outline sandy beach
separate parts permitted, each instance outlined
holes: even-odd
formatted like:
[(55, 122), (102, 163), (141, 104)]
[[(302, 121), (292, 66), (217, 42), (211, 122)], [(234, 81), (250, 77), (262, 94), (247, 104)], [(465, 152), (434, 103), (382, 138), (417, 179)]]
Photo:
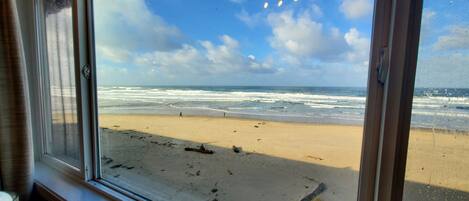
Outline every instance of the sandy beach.
[[(320, 186), (325, 188), (315, 200), (356, 200), (362, 136), (362, 126), (293, 123), (231, 118), (142, 115), (100, 115), (102, 164), (104, 177), (109, 180), (127, 188), (134, 190), (147, 197), (174, 200), (255, 200), (300, 200)], [(442, 134), (420, 129), (411, 131), (405, 197), (414, 200), (416, 194), (428, 195), (428, 200), (437, 200), (440, 193), (449, 193), (459, 198), (469, 198), (469, 172), (465, 171), (469, 166), (469, 161), (460, 159), (469, 157), (469, 136), (465, 134)], [(202, 145), (213, 154), (197, 152)]]

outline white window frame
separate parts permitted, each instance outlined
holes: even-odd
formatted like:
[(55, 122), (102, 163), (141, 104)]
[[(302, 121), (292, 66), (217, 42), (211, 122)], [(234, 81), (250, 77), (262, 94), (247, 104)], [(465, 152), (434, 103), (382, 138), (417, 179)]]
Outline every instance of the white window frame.
[[(367, 98), (359, 177), (358, 194), (357, 200), (363, 201), (382, 200), (387, 201), (402, 200), (403, 189), (412, 102), (418, 47), (419, 34), (423, 0), (375, 0), (373, 22), (373, 29), (370, 53)], [(100, 173), (99, 126), (97, 110), (97, 93), (93, 14), (93, 7), (92, 0), (72, 0), (73, 32), (74, 55), (75, 61), (77, 108), (80, 138), (80, 167), (76, 168), (45, 153), (45, 133), (50, 132), (50, 122), (42, 121), (34, 125), (35, 153), (36, 162), (52, 167), (62, 172), (107, 196), (112, 199), (126, 199), (145, 200), (145, 198), (102, 179)], [(45, 44), (43, 10), (43, 0), (32, 0), (35, 12), (34, 16), (36, 32), (36, 61), (39, 67), (33, 70), (39, 78), (29, 80), (36, 86), (30, 89), (36, 92), (32, 99), (32, 108), (37, 108), (33, 115), (40, 117), (47, 117), (49, 110), (47, 92), (48, 88), (47, 57), (45, 49)], [(379, 74), (377, 66), (384, 59), (385, 63), (383, 85), (378, 80)], [(85, 68), (89, 68), (91, 73), (89, 77), (85, 76), (83, 72)], [(386, 54), (382, 57), (383, 48), (387, 48)]]
[(46, 134), (52, 132), (50, 119), (51, 119), (50, 97), (49, 81), (47, 49), (45, 49), (46, 45), (45, 25), (44, 17), (44, 8), (41, 0), (35, 0), (34, 3), (36, 38), (36, 47), (37, 51), (36, 56), (37, 60), (37, 64), (36, 74), (38, 78), (36, 82), (35, 87), (31, 89), (37, 92), (35, 97), (31, 97), (32, 101), (32, 108), (37, 108), (38, 117), (42, 120), (37, 124), (33, 125), (34, 141), (35, 159), (37, 161), (41, 161), (59, 169), (66, 174), (81, 178), (82, 163), (78, 168), (71, 165), (50, 155), (47, 154), (46, 143)]

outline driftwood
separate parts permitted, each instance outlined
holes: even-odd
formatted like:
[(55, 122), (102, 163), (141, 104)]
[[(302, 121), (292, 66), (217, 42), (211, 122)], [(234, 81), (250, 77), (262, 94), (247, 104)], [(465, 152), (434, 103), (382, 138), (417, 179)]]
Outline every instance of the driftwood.
[(205, 145), (201, 145), (197, 148), (187, 147), (183, 150), (187, 151), (191, 151), (200, 153), (205, 154), (214, 154), (214, 151), (212, 150), (207, 149), (203, 146)]
[(315, 190), (311, 193), (307, 195), (302, 199), (299, 201), (312, 201), (320, 194), (326, 190), (326, 186), (325, 184), (321, 182)]
[(238, 147), (233, 145), (232, 148), (232, 150), (236, 153), (240, 153), (242, 151), (242, 147)]
[(112, 169), (119, 168), (123, 165), (122, 164), (118, 164), (110, 167)]

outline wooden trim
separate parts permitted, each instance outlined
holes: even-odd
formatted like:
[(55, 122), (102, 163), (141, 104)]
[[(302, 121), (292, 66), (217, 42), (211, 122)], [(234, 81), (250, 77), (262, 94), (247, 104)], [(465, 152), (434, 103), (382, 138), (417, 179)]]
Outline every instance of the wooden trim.
[(375, 183), (376, 179), (378, 155), (379, 153), (380, 126), (382, 113), (383, 97), (383, 87), (378, 81), (378, 75), (377, 68), (379, 60), (381, 48), (388, 46), (391, 14), (391, 0), (376, 0), (375, 2), (372, 37), (370, 55), (370, 62), (368, 80), (368, 90), (365, 115), (364, 131), (362, 143), (361, 162), (360, 167), (358, 196), (357, 200), (362, 201), (370, 201), (374, 199)]
[(385, 88), (385, 100), (383, 122), (382, 126), (381, 152), (379, 163), (379, 175), (378, 190), (376, 198), (380, 201), (397, 201), (402, 200), (402, 196), (404, 181), (410, 123), (414, 85), (420, 30), (420, 25), (422, 9), (422, 0), (395, 0), (393, 4), (391, 37), (390, 42), (390, 65), (388, 79)]

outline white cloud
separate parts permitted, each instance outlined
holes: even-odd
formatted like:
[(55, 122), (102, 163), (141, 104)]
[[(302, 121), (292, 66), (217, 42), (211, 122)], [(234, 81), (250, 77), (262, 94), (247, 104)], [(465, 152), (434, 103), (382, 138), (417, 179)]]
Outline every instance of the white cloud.
[(264, 74), (269, 73), (276, 73), (282, 70), (284, 69), (280, 68), (274, 67), (275, 64), (273, 58), (269, 57), (263, 61), (257, 61), (255, 57), (253, 55), (249, 55), (248, 57), (248, 61), (249, 67), (247, 70), (252, 73)]
[(469, 87), (469, 83), (467, 80), (467, 75), (469, 75), (469, 55), (461, 53), (447, 53), (439, 55), (425, 55), (427, 56), (420, 55), (418, 60), (416, 78), (416, 87), (454, 87), (467, 88)]
[(187, 44), (183, 45), (183, 48), (170, 51), (155, 51), (150, 53), (146, 53), (137, 58), (135, 62), (145, 66), (149, 66), (157, 71), (173, 74), (181, 73), (204, 74), (219, 74), (233, 72), (269, 73), (273, 73), (277, 71), (273, 66), (271, 61), (267, 61), (261, 62), (256, 60), (255, 56), (251, 55), (247, 56), (243, 56), (239, 48), (239, 42), (227, 35), (222, 35), (220, 39), (222, 43), (220, 45), (216, 45), (209, 41), (201, 41), (199, 42), (202, 48), (198, 49), (195, 47)]
[[(101, 0), (96, 2), (95, 8), (101, 11), (95, 13), (97, 52), (99, 61), (109, 61), (115, 64), (139, 64), (140, 66), (149, 65), (145, 70), (164, 72), (169, 74), (186, 73), (209, 74), (217, 74), (237, 71), (255, 73), (272, 73), (277, 71), (272, 65), (273, 61), (259, 61), (252, 57), (247, 57), (242, 54), (239, 47), (239, 42), (227, 35), (220, 36), (221, 44), (216, 45), (209, 41), (201, 41), (195, 45), (184, 42), (184, 37), (178, 28), (167, 23), (160, 17), (151, 12), (146, 5), (144, 0), (126, 1), (122, 1), (117, 4), (110, 0)], [(238, 0), (237, 3), (243, 3)]]
[(347, 52), (346, 55), (348, 61), (361, 63), (365, 65), (367, 61), (368, 63), (369, 58), (370, 40), (367, 38), (361, 36), (359, 32), (356, 28), (352, 28), (346, 33), (344, 37), (347, 43), (351, 48), (351, 51)]
[(430, 36), (434, 34), (438, 30), (432, 27), (433, 22), (437, 13), (434, 11), (430, 9), (426, 8), (424, 8), (422, 14), (421, 24), (420, 39), (420, 44), (422, 45), (426, 45), (429, 41), (430, 43), (431, 38)]
[(102, 56), (102, 57), (112, 61), (116, 63), (122, 63), (127, 61), (131, 58), (132, 54), (129, 50), (120, 48), (104, 46), (105, 45), (98, 45), (97, 48), (98, 55)]
[(344, 13), (345, 16), (349, 19), (355, 19), (367, 16), (371, 14), (373, 9), (372, 1), (370, 0), (343, 0), (341, 4), (340, 5), (339, 10)]
[(422, 18), (422, 25), (426, 25), (430, 23), (434, 18), (436, 16), (436, 12), (432, 10), (428, 9), (423, 9)]
[(252, 28), (260, 24), (264, 21), (264, 17), (263, 13), (250, 14), (245, 10), (244, 9), (235, 15), (235, 16), (244, 23), (248, 26)]
[(355, 28), (350, 29), (345, 33), (325, 22), (320, 22), (323, 14), (320, 7), (314, 4), (307, 8), (301, 9), (295, 13), (291, 11), (276, 13), (272, 11), (251, 14), (243, 10), (235, 16), (249, 26), (266, 25), (272, 27), (272, 33), (268, 40), (269, 44), (274, 50), (270, 55), (259, 58), (254, 54), (246, 54), (241, 51), (241, 44), (235, 39), (227, 35), (220, 36), (220, 41), (195, 41), (185, 40), (184, 35), (178, 28), (167, 23), (160, 17), (151, 12), (143, 0), (123, 2), (116, 5), (109, 0), (101, 0), (96, 2), (100, 12), (96, 12), (97, 44), (98, 58), (102, 58), (99, 68), (102, 82), (125, 84), (173, 84), (218, 83), (225, 84), (229, 83), (238, 84), (242, 83), (267, 84), (286, 84), (290, 83), (299, 84), (338, 85), (333, 82), (340, 79), (340, 83), (344, 83), (352, 85), (362, 85), (366, 83), (367, 69), (362, 66), (368, 59), (369, 40), (365, 37)]
[(140, 64), (145, 67), (149, 67), (151, 71), (152, 70), (162, 70), (168, 72), (194, 72), (198, 69), (195, 69), (191, 66), (200, 66), (203, 62), (200, 53), (193, 47), (189, 45), (183, 45), (182, 49), (178, 49), (170, 51), (156, 51), (143, 54), (135, 58), (135, 63)]
[(180, 47), (183, 36), (181, 32), (174, 26), (169, 25), (160, 17), (151, 12), (144, 0), (124, 1), (117, 3), (112, 0), (100, 0), (95, 2), (95, 9), (100, 11), (95, 13), (96, 40), (98, 49), (107, 49), (108, 51), (102, 56), (111, 56), (121, 54), (109, 52), (118, 49), (124, 49), (128, 51), (143, 50), (151, 51), (154, 50), (172, 50)]
[(314, 58), (324, 60), (335, 58), (343, 52), (347, 50), (347, 45), (339, 30), (335, 28), (331, 28), (330, 30), (324, 30), (324, 25), (313, 20), (312, 21), (310, 12), (306, 11), (297, 16), (295, 16), (292, 10), (279, 13), (273, 13), (268, 15), (268, 22), (272, 29), (272, 35), (269, 39), (271, 46), (283, 53), (296, 58)]
[(311, 85), (328, 86), (365, 86), (367, 78), (370, 42), (370, 39), (362, 34), (355, 28), (350, 28), (347, 33), (342, 33), (337, 27), (325, 28), (325, 24), (313, 19), (321, 16), (316, 12), (321, 9), (305, 9), (297, 15), (291, 11), (286, 11), (279, 13), (272, 13), (268, 15), (268, 22), (272, 29), (272, 36), (268, 39), (272, 47), (277, 50), (279, 56), (276, 62), (284, 64), (286, 68), (281, 71), (283, 75), (292, 78), (290, 74), (297, 76), (302, 75), (307, 76), (300, 79), (305, 81), (301, 84)]
[(316, 16), (319, 17), (323, 16), (323, 13), (321, 9), (318, 5), (314, 4), (312, 4), (310, 10), (311, 8), (312, 13)]
[(98, 85), (106, 85), (118, 83), (124, 85), (129, 85), (134, 84), (135, 80), (134, 79), (130, 79), (130, 77), (137, 79), (133, 73), (133, 76), (129, 76), (129, 69), (125, 67), (110, 66), (101, 64), (97, 69), (97, 79)]
[[(328, 30), (325, 29), (323, 24), (312, 19), (311, 14), (312, 10), (306, 10), (295, 16), (293, 11), (287, 11), (269, 14), (268, 21), (272, 29), (272, 35), (269, 39), (270, 45), (275, 48), (280, 56), (278, 62), (283, 62), (289, 68), (317, 69), (313, 72), (327, 73), (325, 72), (333, 72), (335, 68), (340, 71), (366, 75), (369, 57), (370, 39), (364, 36), (355, 28), (351, 28), (348, 32), (344, 34), (338, 29), (333, 27)], [(329, 77), (333, 73), (328, 73)]]
[(447, 35), (439, 36), (437, 42), (432, 47), (436, 50), (446, 50), (465, 49), (469, 49), (469, 26), (456, 26), (456, 25), (450, 27)]

